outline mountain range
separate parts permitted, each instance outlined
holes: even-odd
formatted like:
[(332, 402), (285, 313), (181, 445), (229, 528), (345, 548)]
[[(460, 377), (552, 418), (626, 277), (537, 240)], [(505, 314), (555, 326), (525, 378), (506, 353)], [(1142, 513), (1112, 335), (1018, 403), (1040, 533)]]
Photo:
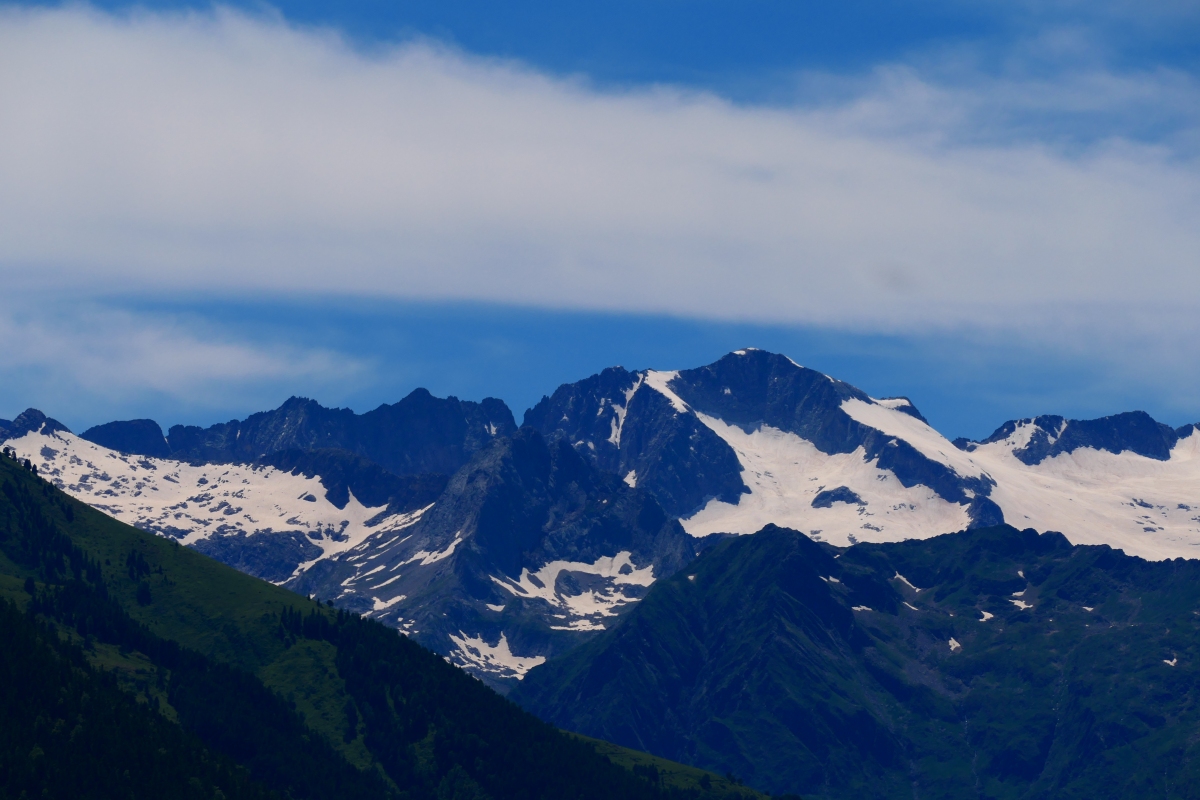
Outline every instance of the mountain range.
[(1149, 560), (1194, 556), (1200, 544), (1200, 440), (1193, 425), (1174, 430), (1137, 411), (1086, 422), (1047, 416), (1007, 422), (984, 441), (948, 441), (904, 398), (876, 398), (781, 355), (744, 348), (701, 368), (668, 372), (614, 368), (559, 389), (526, 412), (520, 430), (503, 402), (435, 398), (422, 390), (362, 415), (293, 397), (278, 409), (204, 429), (174, 425), (166, 435), (150, 420), (108, 423), (75, 435), (34, 409), (5, 424), (0, 436), (58, 487), (119, 519), (193, 547), (238, 569), (395, 626), (503, 691), (510, 689), (532, 668), (611, 628), (659, 579), (668, 578), (721, 538), (779, 524), (834, 546), (900, 541), (1001, 524), (1062, 532), (1072, 544), (1105, 544)]
[(0, 709), (0, 794), (6, 797), (139, 798), (305, 798), (371, 800), (496, 800), (627, 797), (648, 800), (751, 800), (758, 795), (718, 776), (556, 731), (393, 629), (237, 572), (172, 540), (131, 528), (65, 495), (7, 454), (0, 458)]
[[(160, 551), (221, 560), (302, 604), (268, 625), (288, 647), (341, 647), (347, 631), (395, 629), (516, 701), (549, 723), (592, 738), (644, 778), (686, 769), (635, 751), (706, 769), (773, 793), (825, 797), (1191, 797), (1196, 781), (1194, 663), (1200, 636), (1200, 437), (1195, 424), (1173, 429), (1135, 411), (1089, 421), (1046, 416), (1006, 422), (985, 440), (946, 440), (907, 398), (877, 398), (778, 354), (747, 348), (700, 368), (667, 372), (614, 368), (559, 389), (525, 412), (521, 427), (501, 400), (438, 399), (423, 391), (361, 415), (293, 397), (278, 409), (204, 429), (137, 420), (100, 425), (77, 436), (36, 409), (0, 423), (0, 441), (46, 483), (135, 528)], [(414, 763), (349, 739), (345, 690), (301, 706), (346, 759), (413, 776)], [(130, 618), (154, 629), (148, 611), (173, 585), (126, 557)], [(320, 671), (259, 661), (250, 664), (273, 691), (293, 691)], [(206, 658), (245, 659), (190, 634), (180, 642)], [(485, 784), (463, 764), (466, 776), (436, 773), (468, 793)], [(31, 603), (59, 619), (65, 612), (35, 586)], [(218, 771), (203, 777), (244, 793)], [(251, 602), (246, 619), (268, 619)]]

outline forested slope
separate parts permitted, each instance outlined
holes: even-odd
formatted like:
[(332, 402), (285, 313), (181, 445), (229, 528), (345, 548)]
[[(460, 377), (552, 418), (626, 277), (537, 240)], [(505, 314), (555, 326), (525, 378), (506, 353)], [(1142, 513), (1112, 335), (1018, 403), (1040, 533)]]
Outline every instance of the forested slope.
[[(87, 687), (104, 684), (115, 713), (127, 715), (129, 758), (154, 760), (142, 745), (158, 738), (181, 753), (176, 771), (228, 796), (358, 797), (449, 798), (650, 798), (702, 795), (658, 786), (597, 754), (591, 745), (560, 733), (391, 629), (321, 605), (235, 571), (176, 544), (123, 525), (64, 495), (7, 457), (0, 460), (0, 594), (26, 609), (23, 615), (8, 605), (5, 651), (36, 655), (57, 668), (63, 696), (99, 698)], [(37, 773), (37, 760), (52, 754), (56, 764), (76, 761), (38, 742), (26, 751), (22, 740), (5, 749), (4, 771), (49, 790), (52, 771)], [(145, 780), (133, 797), (176, 796), (157, 789), (167, 778), (147, 762), (129, 769), (130, 781)], [(76, 729), (80, 712), (68, 703), (48, 729)], [(18, 656), (11, 673), (27, 681), (37, 665)], [(36, 688), (13, 679), (17, 697), (36, 697)], [(25, 713), (52, 714), (55, 709), (35, 701)], [(20, 636), (42, 642), (37, 648), (20, 648)], [(85, 713), (81, 730), (92, 730)]]

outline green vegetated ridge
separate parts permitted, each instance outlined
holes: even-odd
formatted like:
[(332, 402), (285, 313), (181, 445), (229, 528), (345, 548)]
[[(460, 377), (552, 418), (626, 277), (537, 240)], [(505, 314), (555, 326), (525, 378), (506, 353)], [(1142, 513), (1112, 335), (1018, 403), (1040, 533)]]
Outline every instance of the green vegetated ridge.
[(1071, 546), (1063, 536), (1003, 526), (892, 544), (862, 544), (840, 551), (790, 530), (769, 526), (758, 534), (723, 541), (675, 577), (661, 581), (617, 626), (571, 653), (532, 670), (512, 698), (559, 726), (721, 773), (729, 772), (760, 789), (831, 798), (1107, 798), (1200, 796), (1200, 561), (1147, 562), (1104, 546)]
[(58, 491), (7, 458), (0, 458), (0, 618), (5, 719), (27, 724), (5, 725), (0, 740), (0, 796), (147, 797), (435, 798), (443, 800), (526, 798), (670, 798), (731, 796), (729, 790), (688, 789), (612, 762), (593, 745), (557, 731), (390, 628), (329, 608), (238, 572), (178, 545), (117, 522)]

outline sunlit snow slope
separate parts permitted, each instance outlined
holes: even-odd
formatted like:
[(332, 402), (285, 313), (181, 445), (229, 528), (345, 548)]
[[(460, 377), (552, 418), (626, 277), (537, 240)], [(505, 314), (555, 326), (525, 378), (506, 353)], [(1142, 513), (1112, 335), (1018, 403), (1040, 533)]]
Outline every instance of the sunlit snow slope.
[[(791, 527), (836, 545), (921, 538), (1002, 521), (1021, 527), (1061, 531), (1074, 543), (1103, 543), (1149, 559), (1200, 557), (1200, 439), (1193, 427), (1175, 432), (1138, 413), (1082, 423), (1051, 418), (1011, 423), (984, 443), (952, 443), (930, 426), (906, 398), (874, 399), (853, 387), (774, 354), (746, 348), (696, 370), (628, 372), (617, 367), (576, 384), (565, 385), (526, 414), (526, 423), (571, 441), (577, 450), (656, 495), (692, 535), (754, 533), (769, 523)], [(611, 426), (621, 434), (602, 439)]]
[(22, 458), (29, 458), (42, 476), (64, 491), (126, 523), (203, 549), (204, 542), (231, 537), (240, 541), (270, 536), (280, 564), (264, 576), (280, 583), (298, 575), (318, 561), (352, 549), (372, 534), (385, 532), (412, 522), (412, 515), (383, 515), (383, 508), (366, 508), (351, 494), (348, 504), (340, 510), (327, 500), (319, 478), (293, 474), (273, 468), (244, 465), (190, 465), (183, 462), (117, 453), (64, 431), (32, 432), (6, 442)]
[(1003, 509), (1007, 520), (1013, 526), (1062, 531), (1074, 544), (1106, 544), (1147, 559), (1200, 558), (1200, 433), (1194, 429), (1171, 448), (1169, 459), (1161, 461), (1131, 452), (1114, 453), (1087, 447), (1051, 457), (1029, 466), (1014, 457), (1031, 422), (1020, 423), (1012, 438), (980, 445), (969, 454), (998, 481), (992, 496)]
[[(696, 537), (718, 532), (746, 534), (756, 532), (769, 523), (804, 531), (814, 538), (842, 546), (859, 541), (877, 542), (926, 537), (967, 528), (969, 521), (965, 506), (945, 500), (924, 484), (905, 487), (892, 472), (867, 459), (861, 447), (849, 453), (828, 455), (795, 434), (762, 425), (748, 432), (701, 413), (698, 418), (731, 446), (743, 468), (742, 477), (750, 491), (734, 504), (713, 499), (694, 515), (681, 521), (687, 531)], [(858, 498), (814, 505), (821, 492), (844, 486)]]

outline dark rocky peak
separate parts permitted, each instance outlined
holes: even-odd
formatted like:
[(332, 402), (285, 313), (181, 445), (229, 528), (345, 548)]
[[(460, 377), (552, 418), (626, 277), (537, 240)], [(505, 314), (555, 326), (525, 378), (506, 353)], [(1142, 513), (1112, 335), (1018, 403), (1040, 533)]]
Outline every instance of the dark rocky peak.
[[(992, 486), (987, 478), (959, 475), (947, 465), (928, 458), (911, 445), (858, 422), (841, 409), (845, 401), (875, 402), (860, 389), (799, 365), (785, 356), (762, 350), (746, 349), (733, 352), (707, 366), (675, 373), (667, 385), (688, 407), (681, 412), (665, 395), (646, 384), (648, 373), (613, 368), (578, 383), (561, 386), (526, 414), (526, 421), (548, 437), (565, 439), (597, 465), (652, 493), (671, 515), (685, 519), (715, 498), (735, 505), (748, 489), (742, 477), (742, 466), (731, 445), (698, 417), (702, 414), (751, 432), (761, 424), (798, 435), (826, 454), (850, 453), (861, 447), (868, 459), (877, 458), (881, 468), (893, 471), (905, 486), (927, 485), (947, 501), (970, 505), (972, 518), (988, 524), (1003, 520), (998, 508), (986, 498)], [(892, 399), (881, 404), (924, 421), (919, 412), (905, 399)]]
[(604, 470), (618, 471), (621, 465), (620, 448), (620, 436), (630, 399), (629, 394), (640, 382), (640, 375), (618, 366), (608, 368), (597, 374), (576, 383), (561, 385), (550, 397), (544, 396), (538, 404), (524, 413), (524, 425), (530, 426), (547, 435), (564, 437), (578, 446), (587, 448), (593, 461)]
[[(875, 403), (860, 389), (799, 365), (787, 357), (761, 350), (743, 350), (730, 353), (710, 366), (679, 372), (669, 386), (694, 410), (749, 429), (762, 424), (800, 436), (825, 454), (850, 453), (861, 447), (868, 459), (877, 458), (880, 468), (892, 471), (904, 486), (927, 485), (945, 500), (968, 505), (973, 524), (996, 524), (1004, 519), (998, 507), (987, 498), (993, 483), (986, 477), (962, 476), (946, 464), (927, 457), (909, 443), (858, 422), (841, 408), (847, 400)], [(882, 401), (883, 405), (924, 421), (910, 401)]]
[[(1184, 433), (1156, 421), (1145, 411), (1132, 411), (1091, 420), (1067, 420), (1060, 416), (1048, 415), (1006, 422), (989, 437), (978, 443), (960, 439), (955, 443), (968, 451), (976, 446), (1007, 440), (1020, 428), (1033, 426), (1028, 441), (1021, 447), (1013, 451), (1014, 456), (1027, 465), (1035, 465), (1062, 453), (1070, 453), (1081, 448), (1090, 448), (1114, 453), (1131, 452), (1156, 460), (1168, 461), (1172, 449)], [(1181, 430), (1190, 432), (1191, 425)]]
[(471, 455), (498, 437), (511, 436), (518, 430), (510, 410), (501, 400), (486, 397), (482, 402), (460, 401), (457, 397), (437, 398), (424, 389), (417, 389), (396, 404), (383, 405), (358, 417), (353, 425), (354, 445), (349, 448), (366, 455), (397, 474), (414, 474), (422, 472), (452, 473), (468, 461)]
[(30, 432), (50, 434), (56, 432), (70, 432), (66, 426), (36, 409), (28, 408), (0, 430), (0, 435), (5, 439), (14, 439), (19, 438)]
[(129, 454), (163, 458), (170, 457), (170, 448), (158, 423), (148, 419), (139, 419), (124, 421), (115, 421), (90, 428), (81, 434), (81, 438), (110, 449)]
[(895, 410), (913, 417), (928, 425), (928, 421), (919, 411), (914, 404), (908, 397), (901, 396), (882, 398), (878, 402)]
[(234, 420), (206, 428), (191, 426), (172, 426), (167, 438), (173, 457), (198, 462), (251, 462), (283, 451), (344, 450), (370, 460), (396, 475), (449, 474), (464, 464), (472, 454), (498, 436), (509, 436), (517, 430), (510, 411), (502, 401), (489, 397), (478, 404), (453, 397), (435, 398), (425, 389), (417, 389), (396, 404), (385, 404), (359, 416), (349, 409), (329, 409), (308, 398), (292, 397), (275, 410), (250, 415), (245, 421)]
[(812, 436), (804, 434), (822, 426), (825, 417), (831, 413), (840, 413), (840, 404), (853, 397), (870, 403), (870, 398), (855, 387), (810, 369), (799, 366), (785, 356), (756, 349), (734, 351), (706, 367), (680, 371), (670, 384), (671, 389), (694, 410), (740, 426), (750, 426), (760, 423), (795, 433), (812, 440)]
[(525, 413), (525, 423), (550, 438), (564, 440), (599, 468), (621, 475), (630, 483), (651, 492), (671, 516), (682, 517), (695, 512), (715, 496), (732, 503), (747, 490), (740, 476), (741, 468), (733, 449), (692, 413), (678, 413), (666, 397), (645, 384), (646, 374), (613, 367), (575, 384), (565, 384)]
[(291, 397), (276, 410), (253, 414), (238, 426), (237, 435), (228, 444), (240, 457), (256, 457), (281, 450), (293, 448), (308, 450), (341, 446), (346, 440), (355, 417), (354, 412), (349, 409), (329, 409), (308, 398)]
[(689, 537), (648, 493), (628, 487), (616, 475), (599, 470), (564, 439), (548, 440), (528, 425), (509, 438), (500, 438), (478, 453), (451, 478), (444, 494), (421, 523), (417, 532), (431, 536), (435, 544), (450, 543), (456, 536), (474, 533), (471, 549), (510, 578), (519, 576), (523, 567), (534, 569), (552, 560), (592, 562), (623, 549), (630, 550), (638, 564), (654, 563), (672, 572), (692, 557)]

